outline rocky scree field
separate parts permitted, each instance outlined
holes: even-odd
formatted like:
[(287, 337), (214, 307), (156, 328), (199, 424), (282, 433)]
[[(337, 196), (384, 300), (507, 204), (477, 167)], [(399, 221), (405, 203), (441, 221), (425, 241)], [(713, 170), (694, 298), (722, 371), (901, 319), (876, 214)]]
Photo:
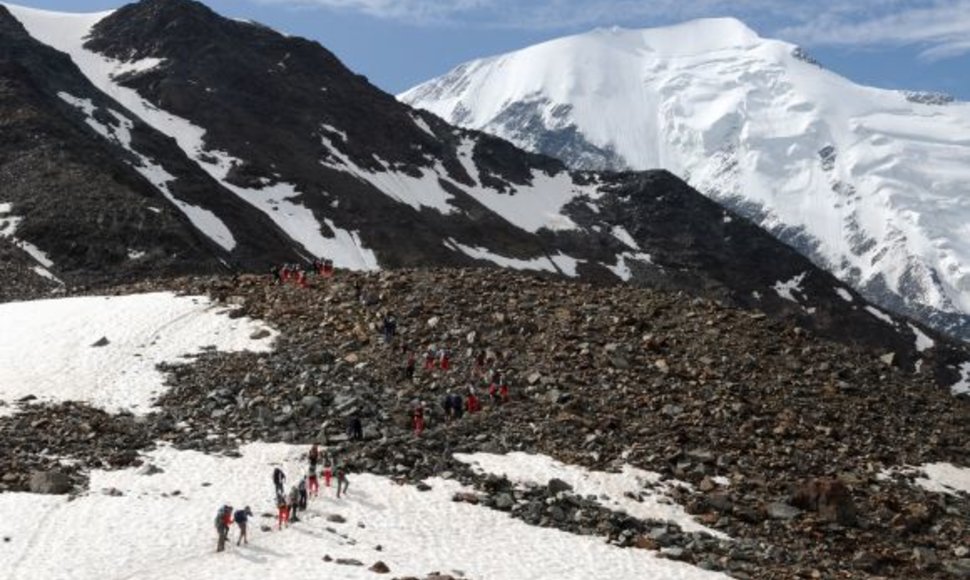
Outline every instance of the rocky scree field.
[[(832, 343), (758, 313), (730, 309), (710, 301), (628, 287), (597, 287), (499, 271), (465, 270), (404, 271), (344, 274), (306, 289), (270, 285), (267, 277), (177, 279), (118, 288), (118, 294), (164, 289), (209, 296), (239, 307), (236, 313), (268, 322), (282, 332), (274, 353), (203, 353), (193, 364), (169, 368), (168, 389), (149, 416), (110, 415), (73, 403), (56, 406), (21, 403), (21, 412), (0, 419), (0, 432), (8, 443), (0, 457), (4, 490), (27, 490), (31, 471), (51, 468), (60, 456), (75, 459), (72, 484), (82, 486), (86, 468), (137, 465), (137, 453), (162, 440), (182, 448), (232, 455), (244, 441), (323, 442), (355, 470), (391, 476), (411, 485), (433, 475), (458, 479), (478, 492), (454, 497), (502, 510), (532, 524), (602, 537), (632, 549), (660, 549), (665, 555), (740, 578), (843, 577), (951, 577), (969, 574), (970, 506), (966, 492), (934, 493), (919, 485), (920, 466), (939, 463), (970, 465), (968, 400), (934, 384), (931, 378), (890, 367), (876, 353)], [(455, 453), (543, 453), (566, 463), (610, 471), (628, 464), (679, 481), (669, 492), (700, 523), (720, 535), (687, 531), (672, 523), (641, 520), (607, 509), (558, 483), (524, 487), (509, 479), (480, 472), (455, 457)], [(439, 402), (448, 392), (462, 392), (472, 383), (472, 353), (487, 349), (510, 382), (512, 402), (450, 423), (445, 420)], [(421, 354), (430, 345), (451, 349), (455, 363), (449, 372), (417, 370), (413, 381), (404, 380), (405, 345)], [(410, 432), (410, 410), (417, 399), (427, 403), (428, 428), (419, 439)], [(388, 311), (398, 316), (400, 332), (390, 346), (380, 338), (380, 318)], [(346, 419), (355, 413), (363, 419), (364, 441), (347, 441)]]

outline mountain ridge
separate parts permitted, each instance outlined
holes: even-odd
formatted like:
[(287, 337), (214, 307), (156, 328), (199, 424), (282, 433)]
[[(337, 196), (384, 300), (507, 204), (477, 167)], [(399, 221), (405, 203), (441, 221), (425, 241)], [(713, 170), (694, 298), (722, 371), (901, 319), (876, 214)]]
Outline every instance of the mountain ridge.
[[(573, 168), (617, 170), (661, 167), (672, 171), (697, 189), (757, 223), (882, 306), (909, 315), (959, 337), (970, 333), (970, 253), (958, 216), (970, 215), (963, 184), (970, 180), (965, 163), (970, 147), (961, 128), (970, 128), (970, 105), (944, 99), (859, 86), (821, 67), (795, 44), (742, 34), (736, 43), (732, 27), (752, 30), (730, 21), (694, 21), (672, 28), (636, 30), (600, 30), (553, 40), (516, 51), (466, 63), (437, 78), (399, 95), (401, 101), (428, 110), (455, 124), (494, 133), (524, 148), (557, 156)], [(718, 49), (703, 54), (690, 49), (693, 38)], [(703, 28), (724, 27), (726, 41)]]
[[(91, 215), (95, 225), (101, 202), (66, 204), (61, 198), (78, 179), (94, 179), (94, 168), (67, 180), (66, 190), (46, 191), (43, 174), (30, 165), (21, 171), (35, 180), (15, 198), (0, 200), (17, 222), (16, 239), (49, 253), (46, 269), (69, 285), (191, 271), (235, 270), (265, 272), (272, 263), (330, 258), (341, 268), (371, 270), (379, 268), (496, 266), (603, 283), (626, 281), (710, 297), (794, 321), (823, 335), (893, 353), (895, 364), (912, 372), (927, 364), (946, 386), (960, 379), (961, 350), (932, 332), (933, 354), (919, 347), (925, 330), (867, 306), (858, 295), (738, 215), (706, 199), (668, 172), (568, 172), (559, 160), (522, 151), (500, 138), (451, 126), (435, 116), (405, 107), (345, 67), (320, 45), (224, 18), (191, 2), (159, 0), (131, 5), (109, 14), (74, 16), (14, 7), (13, 14), (31, 35), (31, 57), (61, 61), (63, 75), (48, 75), (44, 66), (27, 68), (45, 88), (38, 115), (52, 123), (72, 125), (79, 141), (49, 140), (50, 146), (65, 146), (74, 151), (100, 151), (111, 158), (115, 174), (132, 183), (142, 202), (109, 202), (114, 211), (138, 205), (150, 219), (160, 210), (197, 244), (193, 261), (169, 251), (153, 253), (150, 237), (140, 246), (132, 242), (147, 229), (110, 231), (109, 240), (92, 226), (67, 240), (55, 233), (77, 227), (75, 216)], [(92, 246), (110, 245), (112, 258), (79, 259), (62, 244), (67, 242), (90, 254)], [(67, 215), (33, 209), (29, 200), (64, 206)]]

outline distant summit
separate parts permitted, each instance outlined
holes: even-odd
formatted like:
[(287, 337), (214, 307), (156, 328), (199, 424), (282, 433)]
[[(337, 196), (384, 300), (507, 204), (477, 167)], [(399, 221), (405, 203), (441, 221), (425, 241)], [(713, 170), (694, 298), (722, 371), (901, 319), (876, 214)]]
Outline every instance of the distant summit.
[(967, 186), (970, 181), (970, 105), (940, 94), (888, 91), (857, 85), (825, 69), (800, 46), (761, 37), (740, 21), (721, 17), (646, 30), (602, 29), (545, 42), (519, 51), (465, 63), (446, 74), (399, 95), (400, 100), (464, 127), (486, 131), (533, 151), (550, 155), (579, 170), (614, 170), (664, 168), (681, 177), (703, 193), (751, 219), (883, 307), (908, 314), (945, 331), (970, 339), (970, 238), (965, 234), (970, 215)]

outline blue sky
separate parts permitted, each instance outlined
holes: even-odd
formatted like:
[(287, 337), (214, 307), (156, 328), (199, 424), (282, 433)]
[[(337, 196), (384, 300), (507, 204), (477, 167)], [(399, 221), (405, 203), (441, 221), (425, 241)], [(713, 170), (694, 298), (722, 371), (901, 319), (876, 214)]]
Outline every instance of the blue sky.
[[(828, 68), (861, 83), (888, 88), (943, 91), (970, 102), (970, 0), (205, 0), (206, 4), (224, 15), (260, 21), (281, 31), (318, 40), (353, 69), (392, 94), (443, 73), (464, 61), (524, 47), (541, 41), (602, 26), (645, 27), (668, 24), (699, 17), (734, 15), (765, 36), (799, 43)], [(125, 0), (13, 0), (23, 5), (74, 12), (99, 10), (123, 5)]]

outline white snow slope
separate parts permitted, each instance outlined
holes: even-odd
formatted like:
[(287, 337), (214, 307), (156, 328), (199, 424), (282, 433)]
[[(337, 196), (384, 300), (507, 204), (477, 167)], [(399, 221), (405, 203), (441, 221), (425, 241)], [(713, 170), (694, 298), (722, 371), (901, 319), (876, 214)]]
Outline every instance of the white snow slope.
[[(112, 412), (124, 409), (140, 414), (149, 413), (152, 402), (163, 389), (164, 376), (155, 366), (161, 363), (180, 363), (208, 348), (229, 352), (271, 350), (277, 333), (260, 323), (246, 318), (231, 319), (226, 308), (215, 306), (205, 297), (176, 296), (168, 292), (116, 297), (85, 297), (0, 304), (0, 406), (0, 413), (20, 398), (32, 395), (45, 402), (83, 401)], [(264, 330), (262, 339), (252, 339), (256, 332)], [(104, 337), (108, 344), (94, 347)]]
[[(7, 580), (48, 579), (99, 580), (104, 578), (269, 580), (318, 577), (339, 580), (371, 580), (379, 575), (366, 569), (378, 560), (387, 563), (393, 577), (422, 577), (436, 571), (477, 580), (586, 580), (590, 578), (696, 580), (718, 579), (726, 576), (658, 557), (655, 552), (613, 547), (600, 538), (578, 536), (551, 529), (530, 526), (502, 512), (450, 500), (455, 491), (465, 491), (455, 481), (428, 479), (433, 490), (423, 493), (385, 478), (351, 474), (349, 493), (339, 500), (326, 488), (292, 527), (266, 532), (259, 528), (274, 521), (261, 515), (274, 512), (270, 474), (280, 463), (292, 479), (303, 464), (299, 449), (281, 444), (251, 444), (241, 448), (241, 458), (216, 457), (162, 446), (145, 458), (164, 472), (145, 476), (136, 469), (91, 473), (90, 492), (70, 501), (65, 497), (0, 493), (0, 513), (19, 516), (0, 518), (0, 536), (11, 538), (0, 551), (0, 569)], [(249, 505), (253, 511), (249, 546), (230, 546), (226, 553), (215, 553), (216, 536), (213, 523), (217, 508), (227, 502), (237, 508)], [(323, 557), (356, 559), (365, 566), (349, 566), (323, 561)], [(328, 522), (326, 515), (342, 515), (347, 523)], [(234, 525), (230, 536), (235, 540), (238, 531)], [(114, 489), (122, 496), (102, 493)]]
[[(793, 44), (762, 38), (736, 19), (706, 19), (666, 28), (639, 30), (610, 29), (558, 39), (504, 55), (471, 62), (399, 96), (400, 100), (434, 113), (455, 124), (494, 133), (530, 150), (542, 149), (541, 139), (574, 127), (588, 146), (613, 154), (610, 164), (637, 169), (665, 168), (682, 177), (705, 194), (738, 209), (886, 307), (965, 315), (970, 312), (970, 104), (958, 102), (936, 105), (914, 103), (903, 93), (861, 86), (813, 64)], [(565, 154), (567, 162), (582, 166), (608, 163), (574, 140), (583, 153)], [(536, 120), (546, 131), (534, 131)]]

